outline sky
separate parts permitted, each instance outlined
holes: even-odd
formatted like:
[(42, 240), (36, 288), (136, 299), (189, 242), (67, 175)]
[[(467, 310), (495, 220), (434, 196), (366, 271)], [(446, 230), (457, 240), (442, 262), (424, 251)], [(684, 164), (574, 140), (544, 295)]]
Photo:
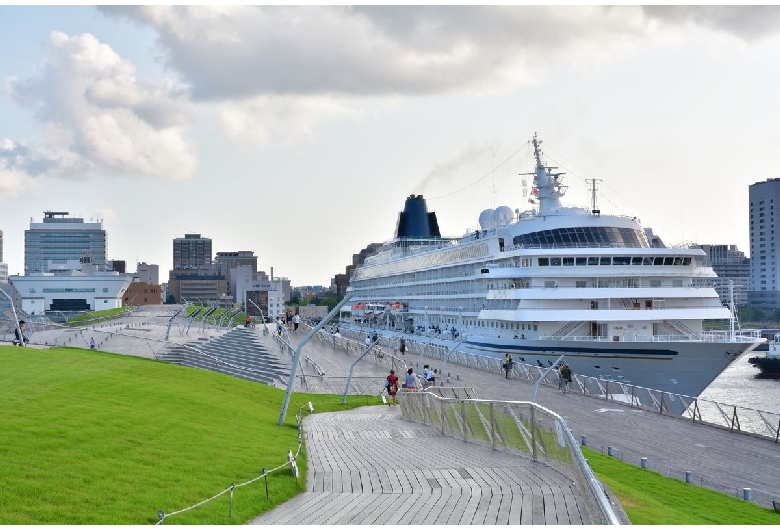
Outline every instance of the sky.
[(108, 236), (108, 259), (126, 261), (129, 272), (140, 262), (159, 265), (163, 283), (172, 265), (173, 239), (193, 232), (212, 239), (213, 252), (254, 251), (259, 269), (289, 278), (293, 286), (329, 284), (364, 246), (393, 238), (399, 212), (409, 194), (423, 194), (444, 235), (459, 236), (477, 226), (481, 211), (503, 205), (522, 210), (530, 209), (519, 175), (534, 169), (529, 141), (538, 133), (546, 161), (566, 172), (564, 205), (589, 205), (588, 179), (598, 179), (598, 206), (603, 213), (637, 216), (668, 244), (735, 244), (748, 255), (748, 186), (780, 175), (780, 7), (684, 6), (403, 6), (307, 6), (291, 7), (247, 6), (0, 6), (0, 222), (9, 274), (24, 274), (24, 231), (48, 210), (101, 221)]

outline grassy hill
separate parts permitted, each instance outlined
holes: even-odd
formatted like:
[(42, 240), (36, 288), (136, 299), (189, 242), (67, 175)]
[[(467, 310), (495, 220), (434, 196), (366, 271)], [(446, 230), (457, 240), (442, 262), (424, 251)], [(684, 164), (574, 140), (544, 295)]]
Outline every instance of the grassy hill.
[[(148, 524), (156, 522), (158, 509), (170, 513), (209, 498), (228, 487), (251, 479), (286, 462), (288, 450), (297, 451), (298, 439), (295, 415), (300, 406), (311, 399), (317, 411), (341, 409), (339, 396), (292, 395), (284, 427), (277, 425), (284, 391), (210, 372), (136, 358), (72, 348), (39, 349), (0, 347), (0, 408), (3, 417), (0, 432), (0, 524)], [(229, 494), (200, 507), (166, 519), (166, 524), (240, 524), (302, 491), (307, 460), (298, 458), (301, 477), (297, 483), (288, 467), (269, 476), (270, 500), (266, 500), (263, 479), (234, 491), (232, 518), (228, 518)], [(379, 402), (375, 398), (350, 398), (350, 406)]]

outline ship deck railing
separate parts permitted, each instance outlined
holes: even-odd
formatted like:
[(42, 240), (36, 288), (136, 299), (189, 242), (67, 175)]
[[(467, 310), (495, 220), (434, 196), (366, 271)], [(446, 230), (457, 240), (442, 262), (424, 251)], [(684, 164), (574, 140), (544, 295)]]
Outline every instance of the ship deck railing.
[[(670, 342), (716, 342), (720, 343), (725, 342), (748, 343), (756, 342), (762, 340), (761, 337), (748, 334), (737, 334), (732, 338), (729, 331), (718, 332), (714, 331), (710, 331), (699, 334), (687, 335), (683, 334), (677, 335), (668, 334), (656, 335), (638, 335), (634, 336), (630, 335), (592, 336), (588, 335), (584, 336), (540, 336), (538, 340), (549, 340), (569, 342), (657, 342), (661, 343)], [(515, 339), (519, 341), (528, 339)]]

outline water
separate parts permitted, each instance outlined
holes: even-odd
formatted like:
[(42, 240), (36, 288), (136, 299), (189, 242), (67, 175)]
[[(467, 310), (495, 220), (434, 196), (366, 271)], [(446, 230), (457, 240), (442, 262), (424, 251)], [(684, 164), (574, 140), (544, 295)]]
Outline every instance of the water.
[(748, 361), (751, 356), (763, 356), (767, 352), (753, 352), (739, 357), (710, 384), (699, 397), (704, 399), (732, 405), (776, 413), (780, 413), (780, 380), (766, 379), (756, 379), (755, 376), (760, 373), (759, 369), (752, 366)]

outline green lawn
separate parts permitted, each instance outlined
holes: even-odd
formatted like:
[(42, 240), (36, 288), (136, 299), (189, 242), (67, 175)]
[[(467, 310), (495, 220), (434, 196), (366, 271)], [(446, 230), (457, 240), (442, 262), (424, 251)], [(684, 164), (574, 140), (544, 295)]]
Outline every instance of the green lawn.
[(780, 514), (769, 508), (764, 508), (738, 498), (689, 484), (683, 481), (665, 477), (659, 473), (634, 466), (592, 450), (583, 447), (583, 453), (599, 479), (607, 485), (618, 499), (633, 525), (663, 524), (668, 525), (706, 525), (725, 524), (744, 525), (749, 524), (776, 525), (780, 524)]
[[(350, 397), (348, 406), (340, 405), (340, 396), (293, 394), (283, 427), (277, 425), (284, 391), (220, 374), (143, 359), (74, 348), (37, 349), (0, 347), (0, 524), (150, 524), (156, 522), (158, 509), (170, 514), (211, 497), (231, 486), (250, 480), (286, 462), (288, 450), (297, 451), (298, 438), (294, 414), (309, 400), (318, 412), (379, 403), (378, 397)], [(730, 496), (693, 486), (585, 449), (586, 456), (600, 480), (609, 485), (634, 524), (780, 524), (780, 514)], [(166, 518), (165, 524), (240, 524), (304, 491), (305, 452), (299, 458), (300, 479), (296, 481), (288, 466), (268, 476), (270, 499), (266, 499), (264, 479), (234, 490), (231, 518), (228, 493), (195, 509)]]
[[(336, 410), (379, 402), (377, 397), (351, 398), (348, 407), (340, 406), (340, 396), (292, 395), (284, 426), (277, 426), (284, 391), (220, 374), (143, 359), (72, 348), (24, 349), (0, 346), (0, 408), (3, 417), (0, 432), (0, 524), (149, 524), (157, 521), (158, 509), (171, 513), (218, 494), (232, 483), (242, 483), (286, 462), (289, 449), (296, 453), (299, 440), (294, 418), (300, 406), (311, 399), (316, 411)], [(305, 454), (297, 460), (302, 477), (296, 482), (288, 466), (268, 477), (270, 500), (266, 500), (263, 479), (234, 491), (232, 518), (228, 518), (229, 494), (200, 507), (166, 519), (166, 524), (239, 524), (303, 491), (306, 463)]]

